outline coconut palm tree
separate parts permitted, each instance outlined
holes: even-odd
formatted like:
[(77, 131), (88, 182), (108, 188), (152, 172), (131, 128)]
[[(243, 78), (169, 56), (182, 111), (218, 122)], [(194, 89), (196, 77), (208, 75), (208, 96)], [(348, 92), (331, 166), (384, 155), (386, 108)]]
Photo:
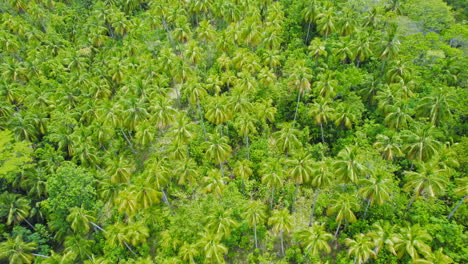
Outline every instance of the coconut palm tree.
[(408, 131), (403, 131), (401, 135), (404, 145), (403, 151), (406, 152), (407, 159), (414, 160), (420, 162), (425, 162), (431, 159), (437, 153), (441, 146), (441, 144), (436, 138), (438, 135), (438, 131), (433, 128), (428, 128), (420, 126), (416, 126), (414, 130)]
[(223, 175), (219, 170), (215, 169), (211, 169), (203, 179), (204, 185), (204, 191), (208, 193), (212, 192), (216, 194), (217, 194), (220, 198), (226, 187), (226, 183), (228, 182), (228, 177), (223, 176)]
[(394, 245), (393, 240), (392, 240), (395, 234), (396, 230), (396, 226), (391, 224), (387, 221), (383, 220), (380, 220), (372, 224), (372, 231), (368, 232), (368, 236), (372, 238), (375, 247), (373, 251), (377, 255), (381, 249), (385, 247), (392, 253), (396, 255), (393, 245)]
[(451, 118), (452, 113), (451, 112), (451, 105), (455, 104), (455, 100), (445, 92), (441, 90), (437, 92), (432, 95), (422, 98), (418, 105), (416, 109), (416, 115), (422, 117), (428, 117), (432, 125), (438, 126), (442, 124), (446, 121)]
[(376, 138), (376, 141), (373, 145), (378, 151), (382, 153), (383, 158), (391, 161), (396, 157), (403, 155), (402, 151), (401, 150), (401, 142), (398, 136), (396, 136), (390, 137), (382, 134), (378, 134)]
[(325, 40), (327, 38), (329, 34), (333, 33), (336, 29), (336, 23), (334, 11), (332, 8), (327, 8), (329, 9), (324, 9), (317, 15), (316, 20), (317, 28), (320, 33), (325, 36)]
[(467, 203), (468, 201), (468, 177), (464, 177), (462, 178), (456, 179), (455, 181), (457, 185), (455, 192), (458, 195), (463, 196), (462, 199), (461, 199), (450, 213), (448, 217), (448, 221), (453, 216), (456, 211), (461, 205), (463, 203)]
[(331, 101), (330, 101), (326, 99), (319, 99), (321, 100), (315, 102), (311, 105), (310, 106), (309, 111), (309, 115), (313, 117), (316, 124), (320, 125), (321, 133), (322, 143), (325, 143), (324, 135), (324, 131), (323, 124), (327, 124), (330, 119), (331, 121), (334, 117), (334, 110), (331, 106), (330, 108)]
[(244, 213), (242, 215), (243, 218), (247, 220), (248, 224), (254, 229), (254, 234), (255, 248), (258, 248), (257, 230), (257, 226), (263, 222), (265, 220), (266, 216), (265, 212), (266, 210), (265, 206), (262, 201), (252, 200), (247, 203)]
[(281, 247), (281, 255), (284, 256), (284, 249), (285, 251), (284, 242), (284, 233), (288, 233), (291, 231), (292, 227), (292, 217), (289, 213), (286, 207), (281, 210), (275, 210), (273, 211), (271, 216), (268, 221), (269, 224), (273, 226), (273, 232), (280, 235)]
[(299, 140), (300, 131), (299, 130), (294, 128), (294, 123), (283, 123), (281, 126), (281, 130), (277, 131), (272, 134), (275, 144), (280, 151), (284, 153), (285, 153), (286, 157), (288, 154), (296, 149), (300, 148), (302, 145), (300, 141)]
[(294, 212), (294, 206), (298, 190), (300, 184), (304, 184), (309, 182), (312, 174), (313, 168), (313, 160), (310, 154), (304, 151), (305, 152), (295, 152), (292, 157), (286, 160), (286, 165), (289, 167), (287, 172), (293, 182), (295, 183), (296, 187), (294, 192), (293, 199), (291, 206), (291, 211)]
[(334, 237), (336, 238), (339, 230), (343, 221), (347, 223), (353, 223), (357, 221), (357, 219), (353, 211), (359, 210), (359, 206), (354, 195), (343, 193), (338, 196), (331, 201), (332, 206), (327, 209), (327, 214), (329, 215), (336, 214), (336, 221), (338, 224)]
[(374, 251), (372, 250), (373, 244), (371, 238), (361, 233), (356, 236), (355, 239), (346, 238), (345, 243), (348, 247), (348, 255), (354, 255), (354, 260), (353, 264), (357, 264), (356, 263), (360, 264), (366, 262), (370, 257), (375, 255)]
[(280, 162), (273, 161), (271, 162), (265, 163), (261, 166), (263, 167), (260, 172), (262, 176), (261, 180), (262, 184), (264, 184), (271, 190), (270, 205), (270, 210), (272, 210), (273, 206), (275, 190), (283, 185), (283, 177), (284, 179), (283, 173), (284, 175), (283, 169), (279, 163)]
[(321, 189), (325, 188), (331, 185), (333, 179), (332, 174), (330, 170), (330, 164), (327, 160), (323, 160), (315, 164), (312, 172), (311, 179), (310, 183), (313, 188), (316, 188), (314, 200), (311, 211), (309, 222), (309, 227), (313, 225), (314, 220), (314, 216), (316, 205)]
[(181, 259), (189, 263), (195, 263), (195, 259), (200, 253), (197, 248), (197, 245), (195, 244), (190, 244), (186, 242), (183, 242), (185, 243), (181, 246), (178, 254)]
[(308, 23), (306, 36), (305, 43), (307, 43), (309, 38), (309, 33), (311, 28), (311, 24), (316, 22), (314, 21), (316, 21), (319, 10), (319, 7), (316, 0), (312, 0), (314, 1), (309, 2), (307, 6), (303, 9), (302, 14), (304, 21)]
[(410, 114), (407, 113), (406, 105), (403, 103), (396, 105), (388, 105), (386, 108), (386, 113), (385, 117), (384, 122), (388, 127), (398, 130), (409, 127), (413, 120)]
[(31, 208), (30, 203), (28, 199), (17, 194), (10, 193), (5, 191), (0, 197), (1, 204), (0, 205), (0, 216), (6, 217), (6, 224), (8, 225), (17, 224), (24, 220), (27, 221), (27, 217), (29, 216)]
[(358, 191), (358, 194), (368, 201), (364, 214), (364, 218), (370, 205), (376, 204), (381, 205), (390, 199), (391, 186), (392, 182), (390, 177), (386, 177), (385, 174), (378, 171), (372, 171), (369, 178), (359, 180), (358, 184), (360, 187)]
[(28, 264), (32, 263), (33, 259), (33, 254), (30, 252), (36, 250), (36, 243), (32, 242), (24, 242), (21, 236), (17, 236), (14, 238), (9, 237), (0, 244), (0, 259), (8, 259), (10, 264)]
[(206, 227), (209, 230), (213, 233), (219, 235), (221, 235), (221, 237), (229, 237), (231, 232), (231, 229), (239, 225), (238, 224), (235, 220), (234, 220), (232, 215), (233, 213), (232, 209), (227, 209), (229, 210), (220, 210), (215, 212), (211, 214), (206, 218), (207, 222)]
[(328, 98), (332, 98), (336, 93), (335, 94), (335, 89), (338, 85), (338, 81), (335, 80), (335, 76), (334, 72), (328, 71), (325, 72), (318, 75), (318, 79), (315, 83), (314, 85), (316, 91), (319, 96), (320, 97), (328, 99)]
[(303, 96), (308, 92), (310, 91), (310, 79), (312, 78), (311, 71), (310, 69), (305, 66), (305, 61), (298, 61), (293, 69), (290, 75), (291, 82), (290, 80), (289, 84), (293, 86), (295, 90), (297, 90), (298, 94), (297, 98), (295, 114), (294, 115), (294, 121), (296, 121), (299, 103), (301, 98), (301, 96)]
[(255, 123), (256, 119), (252, 116), (248, 114), (242, 114), (236, 118), (234, 126), (237, 128), (239, 136), (245, 137), (244, 138), (246, 144), (247, 152), (247, 159), (250, 160), (249, 135), (254, 134), (257, 132), (255, 125)]
[(228, 248), (221, 243), (221, 234), (215, 234), (205, 231), (204, 233), (200, 234), (200, 238), (197, 244), (203, 249), (206, 263), (225, 263), (224, 254), (228, 254)]
[(88, 233), (90, 229), (90, 226), (91, 222), (95, 222), (96, 221), (94, 217), (92, 216), (90, 211), (86, 210), (82, 207), (74, 207), (69, 210), (70, 212), (66, 219), (70, 224), (72, 229), (75, 233)]
[(362, 175), (363, 176), (367, 169), (362, 163), (361, 158), (357, 151), (357, 147), (346, 147), (340, 151), (337, 156), (337, 160), (333, 161), (333, 166), (335, 170), (335, 174), (341, 179), (341, 182), (345, 184), (350, 183), (356, 183)]
[[(309, 51), (309, 56), (314, 57), (315, 59), (315, 66), (318, 67), (318, 61), (320, 57), (325, 56), (329, 53), (326, 50), (325, 45), (321, 40), (320, 38), (314, 38), (309, 45), (308, 49)], [(307, 40), (308, 36), (307, 38), (306, 36), (306, 42)]]
[(418, 259), (420, 254), (427, 255), (431, 253), (431, 247), (427, 243), (432, 242), (432, 237), (428, 234), (427, 230), (423, 228), (418, 224), (415, 225), (403, 227), (399, 230), (401, 231), (393, 237), (392, 240), (394, 244), (394, 249), (400, 259), (407, 253), (412, 259)]
[(447, 169), (439, 168), (437, 164), (423, 163), (418, 164), (418, 172), (410, 171), (405, 171), (405, 176), (406, 182), (402, 189), (408, 192), (412, 192), (413, 194), (412, 198), (406, 210), (410, 208), (412, 204), (418, 197), (422, 195), (428, 198), (433, 198), (440, 195), (444, 192), (447, 185), (449, 181), (447, 176), (449, 176), (449, 172)]
[(231, 156), (232, 149), (230, 145), (228, 145), (228, 138), (224, 136), (225, 137), (221, 137), (216, 134), (210, 134), (209, 136), (209, 140), (202, 144), (205, 146), (206, 150), (205, 155), (206, 153), (207, 158), (216, 164), (219, 164), (221, 170), (224, 174), (222, 164), (223, 163)]
[(333, 239), (333, 235), (325, 231), (324, 225), (320, 224), (314, 224), (313, 226), (298, 232), (297, 238), (301, 245), (306, 255), (309, 254), (313, 257), (317, 256), (323, 252), (327, 254), (331, 252), (331, 248), (328, 241)]
[(424, 257), (424, 259), (418, 258), (419, 259), (414, 259), (413, 262), (415, 264), (449, 264), (454, 263), (453, 259), (443, 253), (443, 248), (439, 248), (439, 250), (432, 252)]

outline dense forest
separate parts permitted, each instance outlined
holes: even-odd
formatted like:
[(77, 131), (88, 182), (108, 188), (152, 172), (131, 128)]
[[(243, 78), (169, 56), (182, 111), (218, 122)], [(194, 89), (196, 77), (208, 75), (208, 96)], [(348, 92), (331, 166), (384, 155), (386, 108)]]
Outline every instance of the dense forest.
[(376, 263), (435, 264), (468, 263), (468, 140), (467, 136), (468, 100), (468, 36), (466, 0), (201, 0), (1, 0), (0, 7), (0, 264), (41, 263), (129, 264), (224, 263)]

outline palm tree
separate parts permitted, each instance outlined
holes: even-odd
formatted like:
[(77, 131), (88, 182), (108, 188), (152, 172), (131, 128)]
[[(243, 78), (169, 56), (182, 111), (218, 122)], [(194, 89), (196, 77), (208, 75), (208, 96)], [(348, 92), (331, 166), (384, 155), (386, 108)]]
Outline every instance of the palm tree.
[(73, 263), (76, 259), (76, 253), (69, 251), (65, 253), (62, 255), (58, 254), (53, 251), (52, 252), (50, 258), (47, 258), (40, 263), (49, 264), (62, 264)]
[(451, 115), (452, 115), (450, 106), (455, 103), (455, 100), (441, 90), (432, 95), (422, 98), (417, 107), (416, 112), (417, 116), (428, 117), (432, 125), (436, 125), (437, 126), (443, 124), (446, 120), (450, 119)]
[[(383, 74), (385, 70), (385, 66), (388, 59), (392, 59), (396, 57), (399, 52), (400, 41), (398, 40), (397, 33), (397, 28), (396, 26), (392, 26), (381, 42), (382, 49), (380, 53), (380, 57), (383, 61), (381, 70), (381, 74)], [(376, 9), (373, 9), (373, 12), (376, 12)]]
[(303, 9), (302, 14), (304, 21), (308, 23), (307, 30), (307, 32), (305, 42), (307, 43), (309, 37), (309, 33), (311, 28), (311, 24), (315, 22), (317, 18), (318, 12), (319, 11), (318, 8), (317, 2), (314, 0), (310, 2), (309, 2), (307, 6)]
[(386, 175), (377, 171), (377, 172), (372, 171), (371, 176), (365, 179), (359, 180), (359, 187), (358, 194), (368, 201), (364, 214), (364, 218), (367, 213), (368, 207), (375, 203), (379, 205), (383, 204), (390, 199), (391, 185), (391, 178), (387, 178)]
[(274, 141), (275, 139), (275, 144), (281, 152), (285, 153), (286, 157), (291, 151), (293, 151), (298, 148), (302, 145), (300, 141), (299, 140), (300, 131), (299, 130), (294, 128), (294, 123), (283, 123), (281, 126), (281, 130), (277, 131), (272, 134)]
[(90, 211), (86, 210), (82, 207), (74, 207), (69, 210), (70, 212), (66, 219), (70, 224), (72, 229), (75, 233), (88, 233), (90, 229), (90, 224), (91, 222), (95, 222), (95, 218), (92, 216)]
[(443, 253), (443, 248), (439, 248), (439, 250), (429, 253), (431, 254), (426, 255), (424, 259), (414, 259), (413, 262), (415, 264), (449, 264), (454, 263), (453, 259)]
[(310, 69), (305, 66), (305, 61), (298, 61), (290, 75), (290, 79), (293, 80), (288, 84), (291, 84), (298, 92), (297, 100), (296, 104), (296, 108), (294, 117), (294, 121), (296, 121), (299, 103), (300, 101), (301, 95), (304, 96), (310, 89), (310, 79), (312, 78), (311, 71)]
[(407, 109), (406, 104), (402, 103), (401, 102), (400, 106), (395, 105), (391, 106), (390, 105), (386, 107), (386, 113), (385, 117), (384, 122), (388, 127), (393, 128), (397, 130), (399, 130), (402, 128), (407, 128), (411, 123), (413, 120), (411, 116), (407, 112), (406, 107)]
[(385, 159), (392, 161), (395, 157), (400, 156), (403, 154), (401, 150), (401, 145), (400, 140), (398, 136), (389, 137), (385, 135), (381, 134), (377, 135), (376, 140), (377, 140), (373, 145), (378, 151), (382, 153), (382, 157)]
[(360, 208), (356, 200), (356, 196), (344, 193), (340, 195), (331, 201), (332, 206), (327, 209), (327, 215), (336, 214), (336, 221), (338, 224), (334, 237), (336, 238), (339, 230), (343, 221), (349, 223), (353, 223), (357, 221), (357, 219), (353, 211), (355, 211)]
[(21, 236), (17, 236), (14, 238), (8, 237), (7, 240), (0, 243), (0, 259), (4, 259), (7, 258), (10, 264), (28, 264), (32, 263), (33, 259), (33, 254), (29, 252), (36, 250), (36, 243), (32, 242), (24, 242)]
[(254, 234), (255, 248), (258, 248), (257, 231), (257, 225), (261, 224), (264, 220), (266, 218), (265, 209), (266, 211), (265, 205), (260, 201), (252, 200), (250, 201), (249, 201), (243, 214), (242, 215), (242, 216), (245, 220), (246, 218), (249, 225), (254, 228)]
[(422, 163), (417, 165), (419, 166), (418, 172), (410, 171), (405, 171), (405, 176), (406, 182), (402, 189), (408, 192), (413, 192), (412, 198), (406, 210), (410, 208), (413, 202), (421, 195), (423, 195), (429, 198), (433, 198), (443, 193), (449, 181), (447, 177), (449, 175), (449, 171), (445, 169), (438, 168), (437, 164)]
[(325, 35), (325, 40), (328, 36), (328, 35), (336, 30), (335, 25), (335, 20), (334, 11), (330, 8), (326, 9), (325, 9), (320, 13), (318, 14), (316, 18), (317, 22), (317, 28), (320, 33), (324, 35)]
[(233, 212), (231, 208), (227, 210), (219, 210), (212, 214), (207, 217), (207, 222), (206, 226), (207, 230), (209, 230), (213, 233), (221, 236), (222, 237), (229, 237), (231, 232), (231, 229), (237, 226), (238, 224), (232, 217)]
[(450, 213), (448, 217), (448, 220), (451, 220), (450, 219), (456, 211), (461, 205), (463, 203), (467, 203), (468, 201), (468, 177), (462, 177), (464, 178), (456, 179), (455, 181), (457, 184), (457, 189), (456, 187), (455, 192), (458, 196), (459, 195), (464, 197), (461, 199)]
[(179, 254), (178, 254), (181, 259), (189, 263), (195, 263), (195, 258), (200, 254), (197, 248), (197, 245), (195, 244), (190, 244), (186, 242), (184, 242), (184, 244), (180, 247)]
[(428, 233), (427, 231), (418, 224), (417, 225), (402, 227), (399, 233), (394, 236), (392, 240), (394, 244), (394, 249), (400, 259), (407, 253), (412, 259), (417, 259), (421, 253), (427, 256), (431, 251), (431, 247), (426, 243), (432, 241), (432, 237)]
[(325, 143), (324, 137), (324, 133), (323, 124), (327, 124), (329, 120), (333, 119), (334, 115), (334, 109), (328, 105), (331, 103), (329, 100), (323, 98), (318, 101), (314, 102), (311, 106), (310, 104), (309, 113), (309, 115), (313, 117), (316, 124), (320, 125), (321, 133), (322, 143)]
[(338, 85), (338, 81), (335, 80), (335, 76), (334, 72), (330, 71), (325, 71), (327, 72), (321, 73), (318, 75), (318, 79), (315, 83), (314, 85), (317, 92), (320, 98), (321, 97), (327, 99), (332, 98), (335, 94), (335, 89)]
[(228, 111), (227, 106), (227, 101), (225, 97), (215, 96), (217, 97), (213, 97), (208, 101), (207, 110), (205, 116), (210, 122), (216, 125), (220, 125), (230, 120), (232, 116), (230, 111)]
[(214, 234), (206, 231), (200, 235), (201, 237), (199, 240), (198, 245), (204, 250), (205, 254), (205, 260), (209, 263), (225, 263), (224, 254), (228, 254), (228, 248), (221, 243), (221, 234)]
[(392, 240), (395, 234), (396, 226), (391, 224), (388, 221), (380, 220), (372, 224), (372, 231), (367, 234), (373, 239), (375, 248), (373, 250), (376, 256), (382, 248), (386, 246), (389, 251), (395, 255), (396, 253), (393, 246), (394, 244)]
[(367, 169), (361, 162), (361, 158), (357, 151), (357, 147), (346, 147), (340, 151), (337, 156), (337, 160), (333, 161), (333, 166), (335, 169), (335, 173), (341, 180), (343, 184), (352, 183), (357, 183), (357, 182)]
[(223, 170), (222, 163), (224, 163), (231, 155), (232, 149), (230, 145), (228, 143), (228, 137), (221, 137), (216, 134), (210, 134), (209, 137), (209, 141), (208, 141), (202, 144), (206, 147), (206, 152), (205, 152), (208, 159), (219, 165), (222, 172), (224, 173)]
[(203, 178), (203, 182), (205, 183), (204, 191), (210, 193), (208, 192), (212, 192), (218, 195), (218, 197), (222, 197), (221, 196), (224, 191), (226, 187), (226, 182), (228, 181), (228, 177), (223, 176), (223, 175), (219, 170), (215, 169), (210, 169), (212, 170), (208, 171), (207, 176)]
[(295, 182), (296, 187), (294, 192), (293, 199), (291, 207), (291, 212), (294, 212), (294, 206), (298, 190), (300, 184), (308, 183), (311, 177), (313, 169), (313, 161), (311, 155), (306, 152), (293, 153), (295, 154), (290, 159), (286, 160), (286, 164), (288, 167), (288, 174), (291, 178), (293, 182)]
[(359, 67), (360, 63), (365, 61), (368, 58), (372, 56), (372, 51), (370, 48), (371, 43), (370, 42), (370, 38), (367, 32), (360, 32), (356, 41), (354, 41), (352, 46), (353, 46), (356, 63), (356, 66)]
[(251, 168), (253, 164), (248, 160), (239, 160), (235, 163), (234, 168), (234, 173), (236, 176), (237, 177), (241, 179), (242, 186), (242, 190), (244, 193), (245, 189), (244, 191), (245, 186), (244, 185), (244, 181), (249, 179), (248, 178), (253, 174), (252, 168)]
[(346, 238), (345, 241), (346, 245), (349, 247), (348, 251), (348, 255), (354, 255), (354, 264), (358, 263), (359, 264), (366, 262), (370, 257), (375, 255), (374, 251), (372, 250), (373, 244), (371, 238), (362, 233), (357, 235), (355, 241), (354, 239)]
[(270, 205), (270, 210), (273, 208), (274, 196), (276, 188), (281, 187), (283, 184), (283, 169), (280, 165), (279, 162), (274, 161), (272, 162), (263, 164), (263, 168), (260, 172), (262, 176), (261, 180), (262, 184), (264, 184), (271, 190)]
[(250, 160), (249, 136), (249, 135), (257, 132), (255, 125), (255, 123), (256, 119), (252, 116), (247, 114), (241, 114), (240, 116), (236, 118), (234, 127), (235, 126), (238, 130), (239, 136), (245, 137), (244, 138), (247, 149), (247, 159)]
[[(328, 54), (328, 53), (325, 48), (325, 44), (322, 42), (320, 38), (314, 38), (311, 42), (308, 48), (309, 52), (309, 56), (314, 57), (315, 57), (315, 66), (318, 67), (318, 61), (321, 56), (324, 56)], [(306, 39), (307, 40), (308, 36)]]
[(331, 185), (333, 178), (330, 169), (330, 165), (327, 160), (323, 160), (315, 164), (312, 172), (311, 179), (310, 183), (312, 187), (316, 188), (316, 191), (309, 221), (309, 227), (313, 225), (314, 220), (314, 216), (316, 205), (321, 189), (325, 188)]
[(301, 244), (305, 254), (309, 254), (313, 257), (318, 256), (321, 252), (330, 253), (331, 249), (328, 241), (333, 239), (333, 235), (327, 232), (322, 224), (315, 224), (313, 226), (298, 232), (298, 237), (297, 235), (298, 240)]
[(80, 260), (87, 258), (91, 255), (91, 248), (95, 242), (94, 240), (87, 239), (86, 237), (79, 235), (73, 235), (65, 237), (64, 247), (65, 245), (65, 252), (72, 252), (76, 254)]
[[(27, 198), (21, 197), (20, 195), (6, 192), (0, 196), (1, 205), (0, 203), (0, 216), (6, 216), (6, 224), (8, 225), (17, 224), (24, 220), (27, 221), (27, 217), (29, 216), (31, 207), (30, 202)], [(29, 222), (28, 223), (30, 226)]]
[(280, 235), (281, 247), (281, 255), (284, 256), (284, 233), (288, 233), (291, 231), (292, 227), (292, 217), (289, 213), (286, 207), (281, 210), (275, 210), (272, 212), (272, 216), (269, 218), (268, 223), (273, 226), (273, 232)]
[(405, 145), (403, 150), (406, 154), (407, 158), (411, 160), (415, 160), (421, 162), (425, 162), (431, 159), (438, 151), (442, 144), (436, 139), (438, 132), (433, 128), (425, 128), (420, 126), (416, 126), (414, 131), (403, 131), (401, 137)]

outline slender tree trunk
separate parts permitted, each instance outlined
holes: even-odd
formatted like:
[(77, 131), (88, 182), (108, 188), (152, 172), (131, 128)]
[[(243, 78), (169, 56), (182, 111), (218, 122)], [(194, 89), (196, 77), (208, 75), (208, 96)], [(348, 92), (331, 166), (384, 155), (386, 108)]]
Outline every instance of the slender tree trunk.
[(198, 97), (197, 98), (197, 106), (200, 118), (200, 120), (202, 125), (203, 133), (205, 141), (207, 140), (206, 133), (206, 128), (205, 128), (203, 115), (201, 109), (200, 103)]
[(255, 222), (254, 227), (254, 236), (255, 244), (255, 248), (258, 248), (257, 233), (257, 227)]
[(42, 254), (31, 253), (31, 255), (44, 258), (51, 258), (49, 256), (41, 255)]
[(357, 260), (357, 254), (354, 258), (354, 260), (353, 264), (356, 264)]
[(384, 59), (382, 64), (381, 71), (380, 75), (383, 76), (386, 64), (387, 59)]
[(310, 28), (311, 28), (311, 24), (309, 21), (307, 31), (305, 44), (307, 45), (308, 40), (309, 36)]
[(461, 205), (468, 196), (468, 194), (464, 196), (458, 203), (455, 207), (450, 213), (447, 219), (450, 220), (453, 215)]
[(25, 222), (34, 230), (35, 230), (34, 226), (26, 219), (24, 219)]
[(294, 206), (295, 204), (297, 194), (299, 187), (299, 183), (296, 183), (296, 187), (294, 192), (293, 197), (291, 208), (291, 212), (294, 212), (295, 208)]
[(313, 223), (314, 219), (314, 214), (316, 206), (316, 205), (320, 191), (319, 187), (316, 192), (316, 193), (313, 204), (310, 217), (309, 222), (309, 227), (311, 227)]
[(415, 200), (416, 195), (413, 195), (413, 196), (410, 202), (405, 210), (404, 214), (405, 213), (406, 213), (410, 208)]
[(91, 221), (90, 220), (90, 224), (94, 226), (96, 228), (103, 232), (106, 232), (106, 230), (105, 230), (98, 225)]
[(174, 42), (168, 28), (167, 23), (165, 18), (163, 16), (162, 20), (164, 28), (166, 32), (168, 38), (170, 42), (174, 52), (176, 52), (176, 50), (177, 50)]
[(245, 134), (245, 139), (247, 151), (247, 158), (250, 162), (250, 153), (249, 142), (249, 138), (247, 134)]
[(341, 221), (340, 221), (338, 226), (337, 227), (334, 237), (336, 240), (337, 235), (341, 225)]
[(124, 245), (131, 251), (129, 252), (133, 253), (136, 257), (137, 255), (128, 244), (124, 241), (123, 240)]
[(171, 215), (175, 215), (174, 214), (172, 210), (172, 208), (169, 202), (168, 198), (164, 189), (162, 188), (161, 187), (161, 191), (163, 194), (163, 200), (166, 204), (168, 207), (171, 214)]
[(283, 235), (283, 231), (282, 229), (280, 233), (281, 247), (281, 255), (284, 256), (284, 240)]
[(368, 211), (369, 205), (370, 207), (371, 199), (368, 199), (368, 200), (365, 210), (364, 214), (363, 219), (365, 219)]
[(323, 124), (321, 121), (320, 125), (321, 131), (322, 143), (325, 143), (324, 137), (324, 133)]
[(272, 187), (270, 202), (270, 209), (271, 211), (273, 207), (274, 197), (275, 189), (273, 188)]
[(122, 128), (120, 128), (121, 132), (126, 140), (130, 148), (135, 155), (136, 153), (136, 152), (133, 146), (133, 145), (127, 136), (125, 132)]
[(298, 109), (301, 95), (301, 93), (302, 92), (298, 91), (298, 95), (297, 100), (296, 108), (294, 116), (294, 121), (296, 121)]

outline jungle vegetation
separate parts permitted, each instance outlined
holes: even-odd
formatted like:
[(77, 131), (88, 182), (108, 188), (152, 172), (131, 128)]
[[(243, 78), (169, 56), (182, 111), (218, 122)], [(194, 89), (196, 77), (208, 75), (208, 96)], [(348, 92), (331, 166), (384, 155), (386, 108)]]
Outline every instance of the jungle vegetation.
[(468, 113), (467, 66), (468, 36), (466, 2), (453, 0), (145, 0), (0, 0), (0, 263), (18, 264), (209, 263), (399, 263), (432, 264), (468, 263), (468, 158), (467, 117)]

